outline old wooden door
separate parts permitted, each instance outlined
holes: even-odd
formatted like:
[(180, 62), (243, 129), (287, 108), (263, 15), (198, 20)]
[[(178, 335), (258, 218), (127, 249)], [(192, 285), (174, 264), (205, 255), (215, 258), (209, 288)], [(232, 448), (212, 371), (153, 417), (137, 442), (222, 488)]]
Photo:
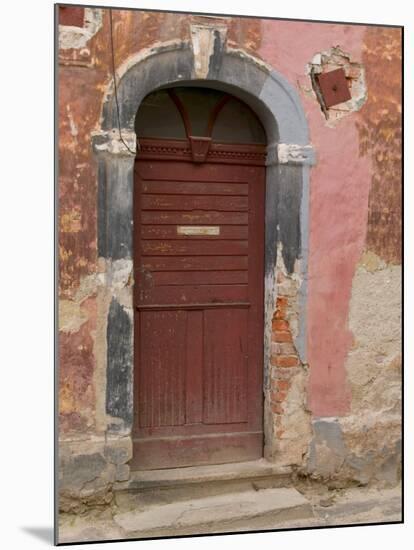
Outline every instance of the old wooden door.
[(134, 212), (135, 320), (135, 371), (134, 384), (135, 408), (132, 468), (150, 469), (251, 460), (262, 456), (263, 437), (262, 382), (263, 360), (264, 204), (264, 145), (217, 143), (208, 136), (201, 139), (189, 137), (182, 140), (140, 139), (141, 148), (135, 163)]

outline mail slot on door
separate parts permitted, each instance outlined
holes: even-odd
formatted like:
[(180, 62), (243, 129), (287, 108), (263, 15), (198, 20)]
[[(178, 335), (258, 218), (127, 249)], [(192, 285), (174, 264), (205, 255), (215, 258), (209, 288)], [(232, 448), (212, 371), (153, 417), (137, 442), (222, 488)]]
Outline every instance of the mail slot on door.
[(177, 226), (177, 234), (182, 235), (220, 235), (220, 226)]

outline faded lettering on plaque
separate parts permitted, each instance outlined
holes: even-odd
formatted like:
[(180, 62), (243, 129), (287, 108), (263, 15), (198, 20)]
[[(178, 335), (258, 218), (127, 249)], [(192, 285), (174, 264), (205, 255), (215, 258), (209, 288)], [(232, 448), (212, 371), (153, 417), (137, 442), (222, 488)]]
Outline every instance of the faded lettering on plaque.
[(220, 226), (177, 226), (177, 234), (182, 235), (220, 235)]

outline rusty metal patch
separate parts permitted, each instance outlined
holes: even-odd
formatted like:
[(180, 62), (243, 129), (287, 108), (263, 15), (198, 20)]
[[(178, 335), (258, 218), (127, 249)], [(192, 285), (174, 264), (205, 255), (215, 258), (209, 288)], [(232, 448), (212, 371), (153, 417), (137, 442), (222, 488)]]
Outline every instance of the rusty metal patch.
[(324, 102), (326, 108), (329, 108), (335, 105), (342, 103), (351, 99), (347, 78), (343, 69), (340, 68), (332, 71), (316, 75), (316, 77)]

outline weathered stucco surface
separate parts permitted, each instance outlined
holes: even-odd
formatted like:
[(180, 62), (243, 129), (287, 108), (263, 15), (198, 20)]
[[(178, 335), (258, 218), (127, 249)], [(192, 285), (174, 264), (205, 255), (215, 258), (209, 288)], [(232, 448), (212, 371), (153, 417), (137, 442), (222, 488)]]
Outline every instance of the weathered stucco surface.
[(67, 439), (60, 444), (59, 477), (59, 486), (60, 492), (59, 509), (65, 512), (83, 513), (90, 505), (97, 506), (103, 506), (110, 503), (113, 498), (112, 488), (114, 483), (118, 481), (123, 481), (129, 478), (129, 467), (127, 463), (132, 455), (132, 447), (130, 438), (125, 437), (109, 438), (96, 437)]
[(351, 407), (351, 414), (341, 422), (346, 446), (351, 452), (346, 465), (352, 475), (363, 482), (372, 479), (396, 483), (401, 459), (401, 399), (402, 395), (401, 376), (401, 266), (386, 265), (371, 253), (364, 256), (354, 276), (350, 311), (350, 328), (353, 334), (353, 345), (346, 362), (346, 367), (352, 396)]
[(357, 125), (359, 130), (360, 154), (371, 156), (372, 166), (367, 235), (367, 248), (388, 262), (397, 265), (402, 263), (402, 162), (402, 77), (401, 64), (402, 58), (401, 39), (401, 30), (388, 28), (368, 28), (365, 36), (363, 57), (369, 86), (369, 94), (370, 100), (361, 112)]
[[(277, 341), (277, 327), (267, 349), (274, 368), (266, 385), (267, 431), (274, 438), (265, 452), (270, 459), (308, 474), (340, 483), (394, 482), (399, 475), (400, 405), (400, 365), (401, 201), (401, 30), (359, 26), (113, 10), (115, 66), (127, 68), (148, 52), (185, 41), (186, 47), (194, 47), (192, 29), (210, 25), (221, 30), (220, 56), (224, 46), (283, 76), (300, 96), (317, 164), (308, 170), (310, 191), (297, 181), (297, 168), (291, 160), (307, 151), (279, 144), (279, 162), (272, 173), (284, 176), (286, 201), (280, 205), (278, 214), (285, 224), (278, 237), (286, 246), (279, 251), (278, 273), (268, 273), (274, 284), (270, 320), (286, 322), (285, 331), (293, 341)], [(105, 233), (97, 222), (109, 197), (98, 191), (98, 179), (105, 177), (110, 183), (111, 200), (129, 209), (131, 189), (119, 187), (120, 174), (129, 170), (128, 162), (114, 164), (91, 147), (93, 135), (101, 131), (103, 106), (112, 92), (109, 20), (107, 9), (94, 16), (96, 25), (83, 46), (66, 31), (59, 55), (59, 366), (59, 426), (63, 508), (70, 509), (78, 496), (84, 504), (96, 496), (96, 503), (111, 499), (111, 484), (128, 476), (128, 452), (120, 462), (108, 460), (108, 444), (128, 446), (129, 413), (122, 396), (131, 394), (133, 359), (128, 351), (133, 341), (118, 339), (109, 343), (112, 325), (132, 327), (132, 262), (122, 256), (128, 230), (118, 218), (110, 220), (115, 231)], [(333, 56), (339, 47), (349, 69), (364, 70), (363, 100), (341, 106), (341, 115), (325, 117), (313, 89), (308, 68), (321, 52)], [(287, 298), (286, 318), (277, 318), (277, 296)], [(262, 81), (247, 83), (265, 96), (270, 93)], [(108, 396), (108, 381), (119, 388), (119, 397)], [(275, 236), (268, 240), (276, 258)], [(303, 219), (309, 199), (308, 225)], [(286, 224), (290, 215), (295, 221), (290, 230)], [(208, 32), (197, 37), (210, 43)]]
[[(350, 344), (350, 334), (347, 326), (349, 302), (353, 275), (357, 261), (365, 242), (367, 208), (370, 182), (370, 159), (359, 155), (358, 134), (355, 125), (357, 112), (351, 112), (349, 116), (338, 121), (334, 127), (328, 124), (312, 89), (307, 67), (317, 54), (339, 45), (354, 63), (362, 63), (364, 27), (329, 25), (319, 25), (314, 23), (265, 21), (265, 27), (274, 29), (274, 36), (266, 33), (261, 50), (262, 55), (300, 88), (310, 128), (311, 140), (317, 155), (317, 161), (310, 175), (310, 214), (307, 335), (308, 361), (310, 365), (309, 396), (309, 406), (314, 416), (326, 416), (344, 414), (349, 410), (350, 394), (347, 384), (344, 363)], [(297, 37), (294, 47), (290, 45), (293, 36)]]
[(352, 397), (350, 414), (343, 417), (314, 421), (315, 438), (312, 443), (307, 470), (314, 476), (336, 480), (352, 479), (361, 484), (376, 481), (385, 484), (394, 484), (398, 482), (401, 464), (401, 400), (402, 396), (401, 373), (401, 266), (388, 265), (373, 253), (365, 253), (358, 265), (353, 281), (349, 320), (349, 326), (353, 336), (352, 347), (346, 361), (346, 371)]

